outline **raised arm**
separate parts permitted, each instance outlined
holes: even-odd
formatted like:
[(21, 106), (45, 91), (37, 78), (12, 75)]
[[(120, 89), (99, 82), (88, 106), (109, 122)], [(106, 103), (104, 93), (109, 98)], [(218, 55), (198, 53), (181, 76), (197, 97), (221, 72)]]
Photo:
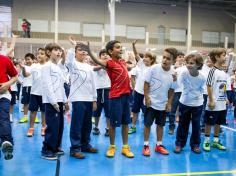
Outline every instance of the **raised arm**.
[[(107, 60), (103, 60), (95, 57), (92, 52), (90, 48), (90, 46), (89, 41), (87, 45), (85, 45), (87, 47), (87, 51), (92, 60), (97, 64), (101, 66), (106, 68), (107, 66)], [(83, 45), (85, 44), (81, 44)]]
[(138, 40), (136, 40), (132, 42), (132, 46), (135, 57), (136, 61), (138, 62), (140, 59), (140, 57), (137, 51), (136, 46), (135, 46)]

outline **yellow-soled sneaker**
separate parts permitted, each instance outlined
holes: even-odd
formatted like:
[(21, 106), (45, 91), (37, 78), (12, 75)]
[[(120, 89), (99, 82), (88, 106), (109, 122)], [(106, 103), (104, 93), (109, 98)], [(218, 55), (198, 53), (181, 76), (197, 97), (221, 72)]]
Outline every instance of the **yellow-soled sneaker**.
[(130, 151), (130, 147), (127, 145), (128, 146), (123, 146), (122, 148), (122, 152), (121, 153), (125, 156), (129, 158), (133, 158), (134, 156), (134, 154)]
[(107, 151), (106, 156), (110, 158), (114, 157), (116, 149), (116, 147), (112, 145), (110, 145)]

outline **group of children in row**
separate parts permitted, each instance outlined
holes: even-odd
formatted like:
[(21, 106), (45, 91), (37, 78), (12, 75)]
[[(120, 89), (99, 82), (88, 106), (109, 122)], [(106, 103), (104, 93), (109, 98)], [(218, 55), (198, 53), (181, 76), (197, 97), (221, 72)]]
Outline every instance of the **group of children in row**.
[[(173, 135), (176, 110), (179, 106), (179, 124), (177, 130), (174, 153), (180, 153), (186, 144), (187, 140), (190, 121), (192, 121), (192, 133), (190, 141), (191, 150), (196, 153), (200, 153), (200, 121), (205, 108), (204, 122), (205, 126), (205, 139), (203, 145), (204, 151), (210, 151), (210, 146), (222, 150), (226, 149), (221, 143), (219, 139), (220, 125), (226, 124), (227, 80), (227, 75), (224, 70), (226, 50), (222, 49), (215, 49), (210, 52), (208, 61), (212, 62), (212, 69), (205, 65), (201, 55), (196, 53), (187, 55), (183, 60), (183, 55), (174, 48), (168, 48), (164, 50), (161, 63), (156, 65), (156, 56), (151, 52), (145, 52), (143, 59), (136, 50), (136, 40), (132, 44), (134, 53), (137, 63), (134, 69), (129, 62), (122, 59), (122, 44), (116, 40), (108, 42), (105, 49), (100, 51), (98, 58), (94, 56), (88, 44), (79, 43), (70, 38), (75, 47), (65, 52), (61, 46), (54, 43), (48, 44), (43, 48), (38, 49), (37, 64), (33, 64), (34, 55), (30, 54), (25, 55), (25, 65), (19, 63), (20, 71), (23, 76), (22, 101), (24, 105), (24, 118), (19, 122), (26, 122), (28, 118), (27, 108), (30, 110), (30, 127), (26, 135), (32, 137), (34, 133), (34, 124), (38, 108), (40, 108), (42, 120), (42, 128), (41, 133), (44, 138), (41, 154), (42, 158), (54, 161), (58, 156), (64, 154), (61, 146), (64, 123), (64, 113), (69, 110), (69, 101), (71, 104), (72, 114), (70, 130), (70, 139), (71, 143), (70, 156), (80, 159), (85, 157), (84, 152), (95, 153), (99, 151), (90, 144), (90, 134), (92, 130), (92, 116), (95, 117), (94, 135), (99, 133), (98, 125), (102, 110), (104, 108), (107, 125), (105, 135), (110, 137), (110, 145), (106, 153), (106, 157), (114, 157), (116, 150), (115, 141), (116, 127), (122, 126), (122, 138), (123, 144), (121, 153), (128, 158), (135, 157), (128, 144), (128, 134), (136, 131), (136, 123), (140, 109), (144, 111), (144, 144), (142, 152), (144, 156), (150, 156), (151, 152), (149, 141), (150, 129), (155, 120), (157, 141), (155, 147), (155, 151), (165, 155), (170, 154), (162, 143), (163, 133), (167, 115), (169, 116), (170, 124), (169, 133)], [(0, 107), (7, 110), (0, 114), (1, 126), (6, 125), (0, 132), (2, 147), (6, 159), (12, 159), (13, 143), (9, 118), (10, 100), (9, 87), (17, 80), (17, 72), (11, 61), (7, 57), (0, 55), (1, 69), (4, 80), (1, 80), (0, 95)], [(128, 126), (131, 121), (130, 108), (130, 94), (134, 94), (134, 102), (132, 106), (132, 128)], [(212, 145), (210, 145), (210, 134), (212, 125), (214, 128), (214, 137)], [(128, 70), (131, 70), (131, 86)], [(204, 96), (207, 101), (204, 106)], [(70, 87), (68, 92), (68, 83)]]

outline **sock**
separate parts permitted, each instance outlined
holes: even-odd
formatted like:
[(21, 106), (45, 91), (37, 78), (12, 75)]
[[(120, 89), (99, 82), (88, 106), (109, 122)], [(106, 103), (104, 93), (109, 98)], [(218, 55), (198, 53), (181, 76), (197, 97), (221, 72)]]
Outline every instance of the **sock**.
[(209, 136), (205, 136), (205, 142), (209, 142), (210, 141), (210, 137)]
[(214, 142), (218, 143), (219, 142), (219, 138), (218, 137), (214, 137), (213, 140)]
[(117, 146), (113, 145), (111, 145), (109, 146), (115, 148)]
[(13, 121), (13, 114), (10, 114), (10, 121)]
[(144, 145), (148, 146), (149, 145), (149, 141), (144, 141)]
[(123, 148), (128, 148), (129, 147), (128, 144), (123, 144)]
[(136, 125), (132, 125), (132, 128), (136, 128)]
[(24, 115), (24, 118), (28, 118), (28, 115)]
[(156, 145), (158, 145), (156, 146), (162, 145), (162, 141), (157, 141)]

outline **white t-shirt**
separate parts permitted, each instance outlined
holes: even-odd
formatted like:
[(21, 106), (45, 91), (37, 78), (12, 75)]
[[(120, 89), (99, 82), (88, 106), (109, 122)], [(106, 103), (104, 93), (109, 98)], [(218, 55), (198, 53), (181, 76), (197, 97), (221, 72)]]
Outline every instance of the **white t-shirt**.
[[(27, 77), (25, 77), (23, 76), (23, 87), (31, 87), (32, 85), (32, 76), (31, 75)], [(33, 64), (30, 66), (25, 65), (24, 68), (25, 66), (25, 71), (28, 73), (30, 73), (32, 68), (35, 64)], [(23, 74), (21, 71), (22, 76)]]
[(179, 78), (182, 73), (183, 72), (187, 70), (186, 66), (183, 66), (176, 68), (175, 71), (177, 74), (177, 80), (176, 84), (177, 82), (175, 92), (182, 92), (183, 88), (181, 82), (180, 84)]
[(95, 84), (97, 90), (98, 89), (110, 88), (111, 85), (109, 76), (108, 75), (106, 70), (102, 69), (101, 69), (97, 71), (93, 71), (95, 80)]
[[(207, 81), (207, 79), (208, 75), (210, 70), (211, 70), (211, 68), (204, 64), (202, 68), (199, 72), (201, 72)], [(205, 84), (204, 89), (204, 93), (202, 93), (207, 95), (207, 87)]]
[(53, 105), (59, 102), (66, 102), (67, 100), (65, 93), (64, 85), (65, 81), (63, 77), (63, 74), (60, 68), (57, 64), (55, 64), (50, 61), (48, 61), (42, 68), (42, 70), (41, 70), (43, 74), (41, 75), (42, 87), (42, 93), (43, 103), (49, 103)]
[(149, 67), (145, 66), (144, 62), (143, 64), (143, 59), (140, 59), (137, 66), (133, 69), (132, 68), (131, 76), (135, 76), (135, 88), (134, 88), (136, 92), (141, 93), (139, 94), (144, 94), (144, 88), (145, 74), (146, 74), (148, 69), (152, 67)]
[(183, 88), (181, 96), (179, 102), (187, 106), (195, 107), (200, 106), (203, 104), (203, 96), (204, 88), (206, 84), (206, 79), (202, 73), (200, 72), (199, 71), (199, 75), (195, 77), (191, 76), (188, 70), (187, 70), (183, 72), (182, 73), (179, 78), (180, 80), (180, 84), (181, 84)]
[(92, 102), (97, 100), (97, 93), (95, 85), (95, 81), (93, 71), (93, 67), (90, 65), (86, 63), (82, 63), (75, 60), (75, 56), (73, 51), (71, 50), (69, 50), (67, 54), (67, 57), (66, 64), (69, 69), (71, 79), (71, 83), (69, 99), (71, 102), (80, 101)]
[(148, 70), (145, 77), (145, 80), (148, 84), (149, 82), (149, 95), (151, 102), (151, 106), (153, 109), (160, 110), (165, 110), (166, 105), (168, 100), (168, 93), (169, 89), (174, 89), (176, 85), (175, 86), (176, 82), (173, 82), (173, 77), (172, 75), (174, 72), (173, 68), (172, 68), (168, 71), (163, 70), (161, 64), (157, 64), (148, 69)]
[[(42, 84), (41, 79), (42, 71), (41, 71), (44, 65), (42, 65), (38, 63), (39, 64), (34, 64), (32, 67), (31, 72), (30, 72), (32, 77), (32, 81), (31, 94), (35, 95), (42, 96)], [(45, 77), (49, 75), (46, 75), (44, 74)]]
[(227, 75), (224, 71), (219, 69), (215, 67), (213, 67), (210, 71), (207, 80), (207, 85), (211, 86), (214, 100), (215, 104), (215, 108), (212, 110), (208, 107), (209, 101), (209, 95), (207, 101), (206, 110), (210, 111), (219, 111), (226, 110), (226, 97), (227, 97), (226, 93), (227, 79)]

